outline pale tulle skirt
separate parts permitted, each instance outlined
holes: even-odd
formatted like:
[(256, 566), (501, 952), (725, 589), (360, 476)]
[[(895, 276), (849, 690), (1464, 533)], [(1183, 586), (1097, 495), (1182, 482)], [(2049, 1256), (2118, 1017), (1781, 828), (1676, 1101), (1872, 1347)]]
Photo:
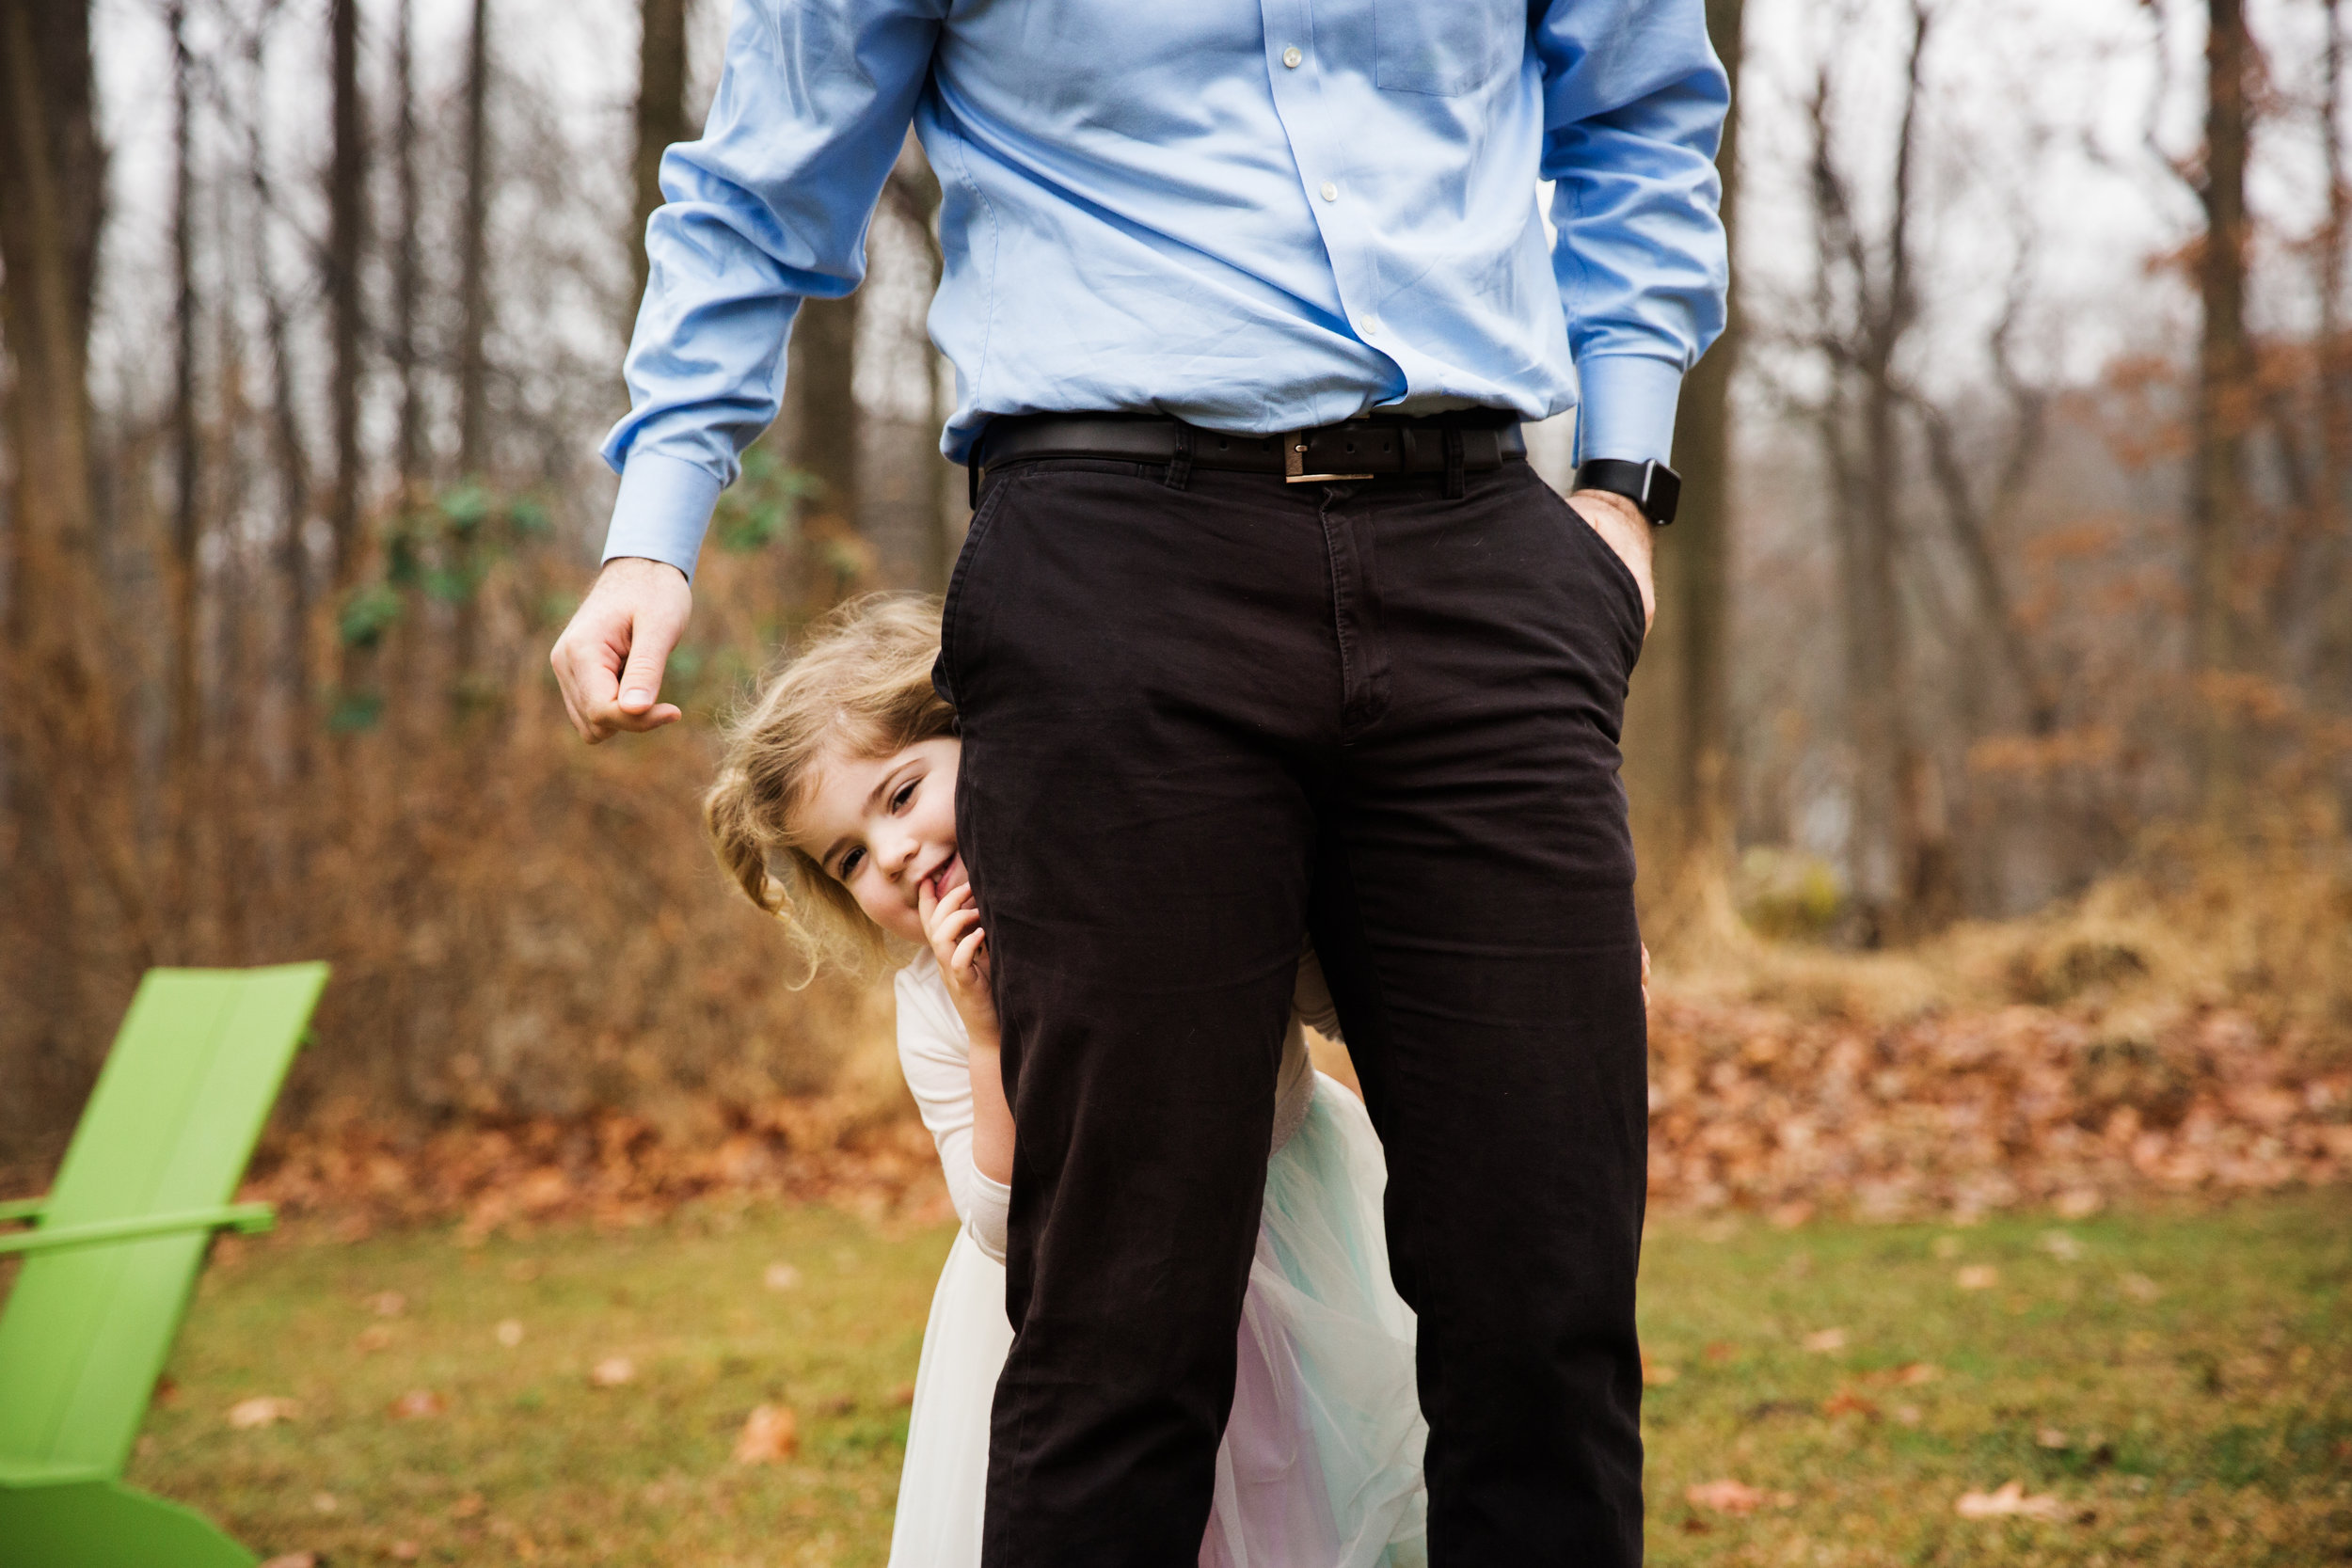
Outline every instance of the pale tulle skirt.
[[(1217, 1460), (1214, 1506), (1199, 1559), (1205, 1568), (1423, 1568), (1426, 1504), (1420, 1469), (1426, 1433), (1414, 1388), (1414, 1318), (1391, 1286), (1381, 1209), (1386, 1172), (1380, 1147), (1360, 1103), (1335, 1081), (1319, 1075), (1304, 1124), (1270, 1161), (1259, 1239), (1240, 1326), (1235, 1400)], [(1004, 1271), (964, 1232), (958, 1233), (934, 1296), (919, 1367), (890, 1559), (891, 1568), (969, 1568), (978, 1562), (991, 1404), (1011, 1338), (1004, 1308)]]

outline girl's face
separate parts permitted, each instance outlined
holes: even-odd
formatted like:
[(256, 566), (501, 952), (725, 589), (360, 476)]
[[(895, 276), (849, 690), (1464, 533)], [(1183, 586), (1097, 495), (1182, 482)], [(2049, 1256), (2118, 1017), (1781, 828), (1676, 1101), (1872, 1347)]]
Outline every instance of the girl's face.
[(927, 883), (934, 900), (967, 879), (958, 853), (954, 807), (961, 742), (952, 736), (919, 742), (882, 758), (850, 758), (830, 751), (815, 771), (807, 796), (790, 818), (791, 841), (847, 888), (862, 910), (887, 932), (914, 942), (924, 939), (917, 896)]

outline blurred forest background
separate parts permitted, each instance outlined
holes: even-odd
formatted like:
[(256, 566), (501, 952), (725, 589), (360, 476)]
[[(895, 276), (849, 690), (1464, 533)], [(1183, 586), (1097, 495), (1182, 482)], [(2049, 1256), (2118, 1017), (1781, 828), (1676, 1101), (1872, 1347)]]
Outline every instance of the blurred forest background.
[[(911, 141), (873, 216), (865, 286), (800, 315), (785, 414), (722, 506), (669, 687), (690, 724), (589, 751), (564, 726), (545, 653), (592, 575), (613, 489), (594, 445), (614, 416), (661, 148), (693, 135), (721, 62), (725, 0), (0, 0), (0, 1160), (39, 1162), (59, 1148), (142, 967), (330, 958), (337, 977), (278, 1125), (317, 1150), (469, 1127), (575, 1173), (619, 1150), (787, 1148), (897, 1101), (868, 1047), (888, 1029), (887, 995), (793, 978), (789, 958), (710, 864), (695, 826), (714, 718), (806, 617), (870, 587), (942, 587), (964, 526), (963, 476), (936, 453), (950, 383), (922, 327), (937, 270), (936, 187)], [(2272, 1184), (2352, 1172), (2352, 874), (2342, 823), (2352, 796), (2351, 6), (2341, 0), (1708, 0), (1739, 108), (1723, 157), (1739, 278), (1733, 330), (1691, 378), (1677, 442), (1685, 515), (1660, 538), (1661, 616), (1636, 678), (1626, 740), (1647, 927), (1662, 964), (1653, 1096), (1661, 1191), (1703, 1202), (2090, 1203), (2119, 1180)], [(1546, 473), (1564, 480), (1572, 433), (1557, 420), (1535, 434)], [(830, 1091), (832, 1122), (788, 1109)]]

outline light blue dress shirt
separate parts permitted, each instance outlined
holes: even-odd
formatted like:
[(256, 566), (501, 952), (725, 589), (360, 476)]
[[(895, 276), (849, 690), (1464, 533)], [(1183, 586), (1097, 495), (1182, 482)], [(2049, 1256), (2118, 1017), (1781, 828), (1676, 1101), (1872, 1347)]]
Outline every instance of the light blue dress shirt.
[[(738, 0), (723, 77), (703, 139), (669, 149), (646, 239), (651, 273), (625, 370), (633, 405), (602, 449), (624, 476), (605, 554), (652, 557), (691, 572), (718, 494), (781, 404), (787, 332), (802, 297), (844, 295), (862, 280), (866, 224), (910, 120), (941, 182), (944, 277), (928, 317), (932, 339), (957, 370), (957, 404), (942, 449), (960, 462), (989, 417), (1040, 411), (1153, 410), (1214, 429), (1264, 435), (1358, 416), (1487, 404), (1539, 420), (1580, 405), (1584, 456), (1667, 458), (1681, 376), (1721, 328), (1727, 273), (1713, 160), (1728, 93), (1693, 0)], [(1549, 239), (1535, 196), (1540, 178), (1555, 182)]]

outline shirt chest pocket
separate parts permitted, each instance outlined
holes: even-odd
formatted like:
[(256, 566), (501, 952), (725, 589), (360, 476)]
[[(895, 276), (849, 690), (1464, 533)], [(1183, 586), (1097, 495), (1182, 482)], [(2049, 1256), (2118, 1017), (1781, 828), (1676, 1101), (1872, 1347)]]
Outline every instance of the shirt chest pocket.
[(1528, 14), (1525, 0), (1373, 0), (1376, 53), (1375, 82), (1381, 89), (1450, 96), (1472, 93), (1487, 86), (1501, 71), (1516, 69), (1524, 55), (1528, 35)]

